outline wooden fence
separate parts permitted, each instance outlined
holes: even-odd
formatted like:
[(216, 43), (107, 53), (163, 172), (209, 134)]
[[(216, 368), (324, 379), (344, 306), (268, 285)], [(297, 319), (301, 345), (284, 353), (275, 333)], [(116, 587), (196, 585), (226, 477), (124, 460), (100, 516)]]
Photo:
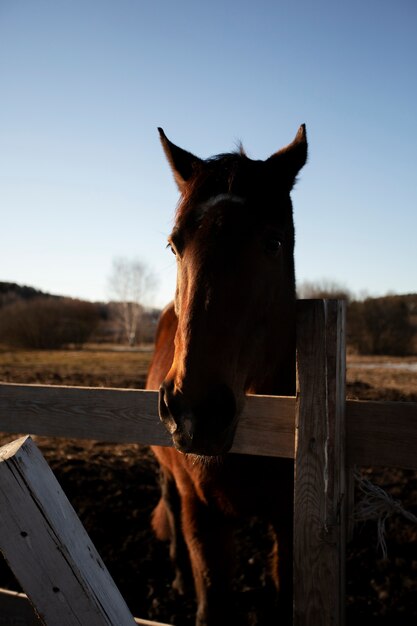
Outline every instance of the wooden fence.
[[(401, 467), (417, 469), (417, 403), (345, 401), (345, 307), (342, 301), (314, 300), (299, 302), (297, 314), (297, 397), (248, 396), (231, 452), (295, 458), (294, 549), (294, 626), (344, 626), (345, 557), (346, 530), (349, 513), (350, 467), (364, 465)], [(0, 431), (117, 442), (138, 442), (143, 444), (170, 445), (170, 440), (158, 417), (156, 392), (145, 391), (26, 385), (0, 384)], [(0, 546), (3, 550), (10, 529), (3, 529)], [(110, 619), (98, 623), (118, 625), (131, 622), (115, 622)]]

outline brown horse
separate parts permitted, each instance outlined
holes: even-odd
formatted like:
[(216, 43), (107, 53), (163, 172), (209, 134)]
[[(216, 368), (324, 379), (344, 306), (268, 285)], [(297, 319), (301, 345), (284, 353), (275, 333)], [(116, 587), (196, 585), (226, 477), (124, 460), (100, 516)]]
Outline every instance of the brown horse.
[(297, 175), (307, 158), (306, 132), (303, 124), (292, 143), (264, 161), (250, 160), (242, 150), (202, 160), (171, 143), (160, 128), (161, 141), (181, 194), (169, 245), (177, 258), (177, 282), (175, 302), (163, 311), (157, 334), (156, 348), (147, 383), (147, 389), (160, 389), (159, 416), (172, 437), (174, 448), (155, 447), (154, 452), (161, 466), (162, 497), (154, 513), (153, 524), (158, 538), (170, 540), (170, 554), (176, 565), (175, 587), (182, 592), (188, 559), (191, 566), (197, 600), (196, 626), (223, 626), (243, 623), (231, 601), (232, 560), (231, 539), (232, 520), (241, 516), (258, 515), (269, 521), (275, 537), (275, 545), (270, 564), (270, 584), (279, 599), (277, 610), (283, 624), (291, 623), (293, 463), (289, 460), (228, 454), (247, 393), (293, 395), (295, 384), (295, 312), (294, 231), (290, 193)]

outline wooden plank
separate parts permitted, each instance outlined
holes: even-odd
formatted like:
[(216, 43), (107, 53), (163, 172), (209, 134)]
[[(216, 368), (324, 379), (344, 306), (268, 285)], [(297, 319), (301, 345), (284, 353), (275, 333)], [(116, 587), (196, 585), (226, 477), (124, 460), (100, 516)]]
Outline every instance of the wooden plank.
[[(70, 438), (91, 439), (121, 443), (141, 443), (147, 445), (170, 445), (170, 439), (159, 419), (157, 411), (157, 392), (151, 391), (8, 384), (3, 382), (0, 386), (0, 432), (23, 433)], [(347, 456), (349, 466), (359, 465), (389, 466), (417, 469), (417, 403), (360, 401), (347, 400), (346, 406), (347, 438)], [(232, 451), (241, 453), (294, 458), (295, 408), (295, 398), (285, 398), (270, 396), (248, 396), (236, 435)]]
[(417, 469), (417, 402), (372, 402), (350, 401), (347, 404), (347, 447), (348, 465), (353, 466), (381, 466)]
[(26, 436), (0, 449), (0, 548), (12, 570), (35, 607), (43, 622), (49, 626), (129, 626), (135, 624), (134, 620), (101, 559), (49, 467), (30, 437)]
[[(6, 384), (0, 384), (0, 431), (12, 433), (26, 433), (39, 435), (86, 439), (123, 443), (141, 443), (145, 445), (171, 445), (171, 438), (160, 421), (158, 413), (158, 393), (154, 391), (31, 385)], [(249, 396), (241, 417), (233, 448), (234, 452), (252, 454), (273, 455), (294, 458), (294, 414), (295, 398), (277, 398), (269, 396)]]
[(338, 626), (344, 624), (345, 521), (344, 506), (345, 485), (344, 418), (345, 396), (345, 303), (338, 301), (299, 301), (297, 329), (297, 368), (298, 374), (296, 412), (294, 529), (294, 626)]
[(2, 589), (0, 589), (0, 625), (19, 626), (40, 626), (42, 623), (36, 615), (33, 608), (25, 594)]
[(165, 623), (157, 622), (150, 620), (143, 619), (139, 618), (133, 618), (135, 619), (135, 623), (140, 625), (141, 626), (174, 626)]
[(275, 456), (287, 458), (294, 458), (295, 405), (295, 397), (281, 397), (248, 395), (244, 409), (240, 419), (231, 452), (268, 456)]
[[(15, 626), (40, 626), (41, 622), (35, 613), (26, 594), (12, 591), (0, 588), (0, 625)], [(135, 623), (141, 626), (173, 626), (168, 624), (139, 618), (134, 618)]]
[(0, 429), (5, 432), (24, 433), (71, 438), (94, 439), (102, 441), (123, 443), (140, 442), (144, 444), (170, 445), (170, 437), (159, 419), (158, 410), (157, 392), (140, 390), (30, 385), (0, 384)]

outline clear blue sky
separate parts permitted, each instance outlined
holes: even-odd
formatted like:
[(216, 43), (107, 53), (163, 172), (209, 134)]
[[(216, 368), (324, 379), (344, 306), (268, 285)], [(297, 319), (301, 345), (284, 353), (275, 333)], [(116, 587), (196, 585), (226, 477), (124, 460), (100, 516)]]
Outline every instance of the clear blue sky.
[(160, 278), (154, 304), (162, 305), (172, 297), (175, 279), (174, 258), (165, 248), (178, 195), (160, 147), (156, 127), (161, 125), (174, 142), (204, 157), (233, 149), (240, 139), (252, 158), (265, 158), (291, 140), (301, 122), (306, 122), (311, 155), (293, 194), (297, 238), (296, 263), (298, 281), (329, 279), (341, 282), (356, 293), (405, 293), (417, 290), (417, 5), (415, 0), (315, 0), (250, 0), (193, 0), (0, 0), (0, 211), (1, 215), (0, 280), (31, 285), (46, 291), (94, 300), (108, 299), (107, 282), (114, 256), (141, 257)]

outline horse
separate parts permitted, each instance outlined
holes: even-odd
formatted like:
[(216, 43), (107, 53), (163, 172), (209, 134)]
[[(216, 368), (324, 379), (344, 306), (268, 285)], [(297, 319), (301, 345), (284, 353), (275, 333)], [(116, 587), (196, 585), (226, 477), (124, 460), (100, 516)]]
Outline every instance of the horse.
[(293, 464), (291, 460), (230, 453), (246, 394), (295, 395), (295, 293), (293, 209), (290, 194), (297, 176), (307, 159), (306, 128), (302, 125), (291, 143), (265, 160), (252, 160), (242, 148), (204, 160), (172, 143), (162, 129), (158, 129), (162, 146), (180, 192), (174, 227), (168, 239), (168, 246), (177, 258), (177, 281), (174, 301), (163, 310), (157, 330), (155, 350), (146, 385), (148, 389), (159, 390), (159, 416), (172, 438), (172, 447), (152, 447), (161, 469), (162, 496), (153, 514), (152, 524), (157, 538), (170, 541), (170, 554), (176, 569), (174, 586), (181, 593), (187, 583), (187, 568), (191, 567), (197, 603), (195, 626), (223, 626), (243, 623), (243, 617), (238, 618), (230, 590), (233, 577), (233, 520), (255, 515), (268, 521), (274, 537), (274, 545), (268, 566), (268, 585), (276, 599), (277, 623), (290, 624), (292, 620), (292, 554)]

